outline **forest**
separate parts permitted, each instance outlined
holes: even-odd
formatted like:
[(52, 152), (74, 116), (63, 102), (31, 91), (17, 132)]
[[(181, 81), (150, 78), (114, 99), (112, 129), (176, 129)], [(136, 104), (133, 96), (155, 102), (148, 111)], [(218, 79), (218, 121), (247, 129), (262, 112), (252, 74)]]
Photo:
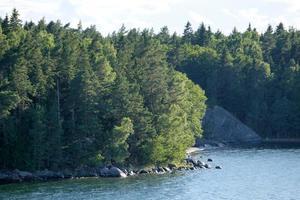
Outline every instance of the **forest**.
[(0, 168), (28, 170), (74, 168), (81, 165), (95, 166), (113, 161), (117, 163), (139, 165), (171, 163), (180, 162), (185, 156), (185, 150), (194, 144), (195, 138), (203, 135), (201, 124), (206, 108), (216, 105), (222, 106), (265, 138), (300, 138), (300, 32), (291, 27), (287, 30), (281, 22), (276, 28), (269, 26), (264, 33), (259, 33), (250, 24), (246, 31), (240, 32), (234, 28), (231, 34), (225, 35), (220, 31), (212, 32), (210, 27), (203, 23), (194, 31), (191, 24), (187, 23), (182, 33), (170, 33), (166, 25), (157, 34), (151, 29), (127, 29), (123, 26), (117, 31), (103, 37), (94, 25), (84, 29), (79, 21), (77, 28), (73, 28), (68, 24), (62, 24), (59, 20), (47, 23), (43, 18), (37, 23), (21, 21), (18, 12), (15, 8), (11, 14), (0, 19)]
[(18, 11), (14, 9), (11, 16), (1, 19), (0, 40), (0, 168), (29, 170), (50, 169), (56, 170), (68, 168), (73, 169), (82, 165), (96, 166), (112, 162), (122, 164), (142, 165), (181, 162), (185, 156), (186, 148), (193, 145), (196, 137), (201, 135), (202, 131), (200, 121), (204, 114), (206, 108), (204, 91), (184, 74), (176, 70), (167, 63), (168, 46), (160, 42), (152, 32), (148, 30), (139, 31), (135, 29), (128, 31), (124, 29), (105, 38), (92, 26), (83, 30), (80, 22), (77, 29), (70, 28), (68, 24), (62, 25), (59, 21), (46, 24), (44, 18), (36, 24), (29, 22), (22, 23), (19, 17)]

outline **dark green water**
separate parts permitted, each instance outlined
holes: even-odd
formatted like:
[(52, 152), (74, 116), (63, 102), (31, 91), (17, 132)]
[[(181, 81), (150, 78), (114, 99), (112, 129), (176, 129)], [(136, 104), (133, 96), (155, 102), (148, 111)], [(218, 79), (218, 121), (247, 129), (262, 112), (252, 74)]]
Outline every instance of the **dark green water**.
[(211, 200), (225, 200), (229, 199), (240, 200), (300, 200), (300, 149), (240, 149), (238, 150), (223, 150), (207, 151), (202, 153), (203, 159), (212, 158), (215, 164), (219, 164), (224, 168), (220, 170), (213, 169), (207, 170), (185, 171), (187, 172), (157, 176), (154, 175), (133, 177), (122, 179), (114, 179), (92, 178), (76, 180), (70, 180), (42, 183), (35, 183), (15, 184), (0, 186), (0, 199), (21, 199), (48, 200), (52, 199), (75, 200), (83, 199), (112, 200), (120, 199), (127, 200), (135, 199), (139, 200), (150, 199), (156, 200), (165, 199), (187, 199), (196, 200), (200, 199)]

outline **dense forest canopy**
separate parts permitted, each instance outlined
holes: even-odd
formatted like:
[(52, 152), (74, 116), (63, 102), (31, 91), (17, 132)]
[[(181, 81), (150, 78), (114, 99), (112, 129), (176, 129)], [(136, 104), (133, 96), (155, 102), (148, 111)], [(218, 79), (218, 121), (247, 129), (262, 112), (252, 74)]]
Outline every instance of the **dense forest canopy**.
[(208, 106), (220, 105), (232, 113), (262, 136), (266, 138), (300, 138), (300, 73), (299, 69), (300, 55), (300, 32), (291, 27), (287, 30), (281, 22), (273, 31), (273, 27), (269, 26), (265, 32), (260, 35), (250, 24), (246, 31), (242, 33), (234, 29), (230, 35), (226, 36), (219, 32), (214, 33), (202, 23), (197, 30), (193, 31), (190, 23), (187, 23), (182, 37), (171, 36), (168, 41), (170, 48), (168, 61), (174, 65), (176, 69), (186, 73), (190, 79), (197, 83), (204, 89), (208, 99)]
[(95, 165), (113, 160), (119, 163), (146, 164), (155, 163), (179, 162), (184, 156), (185, 149), (194, 143), (194, 138), (202, 134), (201, 121), (206, 108), (205, 102), (210, 106), (217, 105), (222, 106), (264, 137), (273, 138), (300, 138), (300, 32), (292, 28), (286, 29), (281, 22), (277, 27), (269, 27), (262, 35), (249, 25), (246, 31), (240, 32), (234, 28), (230, 35), (225, 35), (220, 31), (212, 32), (209, 26), (202, 24), (194, 31), (190, 22), (186, 24), (182, 35), (170, 34), (168, 28), (164, 26), (157, 35), (151, 30), (126, 29), (123, 25), (120, 30), (104, 37), (92, 26), (84, 30), (79, 22), (78, 28), (72, 28), (57, 21), (48, 23), (43, 19), (37, 23), (29, 22), (22, 24), (17, 11), (13, 10), (12, 14), (0, 19), (0, 168), (40, 169), (45, 168), (55, 169), (68, 167), (72, 168), (82, 164)]
[(50, 169), (75, 168), (81, 165), (97, 165), (113, 161), (120, 164), (132, 164), (139, 165), (171, 163), (181, 162), (185, 156), (185, 149), (194, 144), (195, 138), (201, 135), (202, 131), (200, 121), (204, 114), (206, 108), (204, 91), (184, 74), (174, 69), (167, 61), (169, 46), (161, 41), (149, 30), (141, 31), (134, 29), (128, 31), (123, 27), (117, 32), (105, 38), (92, 26), (83, 30), (80, 23), (76, 29), (70, 28), (69, 24), (63, 25), (58, 21), (47, 23), (42, 19), (36, 24), (29, 22), (22, 23), (19, 17), (18, 11), (14, 9), (11, 15), (0, 19), (0, 161), (0, 168), (33, 170), (37, 170), (46, 168)]

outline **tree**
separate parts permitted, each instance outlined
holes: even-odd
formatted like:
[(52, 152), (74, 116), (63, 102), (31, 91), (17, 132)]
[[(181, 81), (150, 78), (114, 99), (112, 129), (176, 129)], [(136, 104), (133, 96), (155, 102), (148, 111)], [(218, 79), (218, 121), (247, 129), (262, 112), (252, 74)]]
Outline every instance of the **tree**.
[(3, 33), (6, 34), (9, 32), (9, 18), (7, 14), (3, 20), (2, 19), (1, 26), (3, 30)]
[(106, 149), (106, 158), (109, 159), (113, 160), (119, 163), (124, 163), (124, 161), (128, 158), (130, 154), (128, 151), (129, 146), (127, 142), (128, 137), (134, 132), (133, 127), (132, 121), (129, 119), (131, 118), (123, 117), (119, 126), (115, 125), (113, 129), (111, 137), (109, 141), (108, 147)]
[(19, 18), (19, 14), (17, 10), (16, 9), (15, 7), (12, 11), (12, 12), (9, 22), (9, 27), (10, 31), (15, 31), (19, 30), (22, 26), (22, 22)]
[(165, 26), (161, 28), (160, 33), (158, 33), (157, 37), (160, 41), (162, 44), (168, 44), (170, 39), (170, 36), (169, 31), (167, 26)]
[(203, 116), (206, 108), (205, 103), (206, 99), (203, 91), (189, 80), (188, 80), (186, 76), (178, 72), (174, 72), (173, 79), (170, 85), (170, 99), (168, 100), (169, 106), (168, 111), (160, 115), (157, 123), (157, 134), (154, 138), (150, 157), (152, 162), (158, 164), (164, 164), (172, 162), (179, 163), (185, 156), (185, 149), (194, 144), (196, 137), (200, 137), (202, 133), (201, 124), (199, 121)]
[(39, 170), (45, 167), (46, 155), (46, 148), (45, 143), (47, 143), (47, 132), (46, 119), (45, 108), (39, 105), (36, 106), (36, 107), (32, 109), (32, 123), (31, 127), (32, 127), (29, 131), (30, 138), (31, 158), (30, 168), (35, 170)]
[(183, 33), (182, 42), (186, 43), (187, 44), (191, 44), (191, 43), (193, 39), (193, 30), (190, 22), (188, 21), (186, 25), (185, 26), (184, 32)]
[(184, 157), (186, 148), (194, 143), (195, 138), (205, 135), (200, 123), (207, 107), (218, 105), (223, 107), (264, 137), (299, 137), (300, 123), (299, 87), (300, 35), (299, 31), (293, 28), (285, 29), (282, 23), (278, 25), (274, 32), (271, 26), (262, 34), (257, 33), (255, 27), (249, 26), (245, 32), (239, 32), (235, 27), (230, 35), (225, 35), (220, 31), (214, 32), (202, 23), (195, 33), (189, 21), (185, 26), (183, 35), (170, 34), (168, 28), (164, 26), (157, 35), (150, 29), (126, 29), (124, 25), (118, 31), (103, 37), (93, 25), (85, 29), (80, 26), (74, 29), (58, 20), (47, 23), (43, 18), (37, 24), (30, 22), (21, 23), (17, 9), (0, 21), (0, 167), (8, 169), (22, 169), (33, 170), (46, 168), (56, 170), (67, 168), (73, 169), (82, 165), (95, 166), (113, 160), (120, 164), (149, 165), (181, 162)]
[(201, 24), (197, 30), (196, 31), (194, 35), (194, 42), (192, 43), (197, 44), (201, 46), (208, 46), (210, 42), (211, 38), (210, 39), (211, 35), (210, 26), (208, 30), (206, 30), (206, 28), (204, 24), (205, 23), (201, 23)]
[(2, 57), (5, 53), (9, 47), (8, 44), (8, 42), (7, 42), (5, 34), (3, 34), (2, 28), (0, 25), (0, 47), (1, 45), (0, 54), (0, 59), (1, 61)]
[(19, 57), (13, 67), (11, 74), (10, 80), (11, 86), (11, 90), (16, 92), (20, 101), (19, 102), (18, 107), (22, 110), (24, 110), (32, 100), (28, 96), (33, 94), (33, 90), (32, 85), (29, 79), (28, 72), (27, 62), (23, 57)]
[(273, 64), (273, 61), (271, 53), (272, 53), (272, 50), (275, 46), (275, 37), (273, 35), (273, 29), (271, 25), (269, 25), (265, 33), (261, 36), (262, 46), (263, 53), (264, 59), (267, 63)]
[(78, 58), (78, 64), (79, 72), (71, 82), (70, 89), (70, 96), (68, 100), (69, 107), (69, 111), (71, 114), (70, 120), (68, 121), (69, 133), (69, 137), (72, 138), (70, 148), (69, 150), (75, 159), (73, 161), (75, 165), (79, 165), (79, 163), (90, 159), (90, 157), (93, 157), (96, 151), (95, 144), (95, 140), (98, 134), (101, 134), (102, 130), (97, 116), (98, 112), (97, 110), (98, 98), (99, 82), (92, 69), (90, 65), (89, 59), (86, 48), (82, 47), (80, 55)]

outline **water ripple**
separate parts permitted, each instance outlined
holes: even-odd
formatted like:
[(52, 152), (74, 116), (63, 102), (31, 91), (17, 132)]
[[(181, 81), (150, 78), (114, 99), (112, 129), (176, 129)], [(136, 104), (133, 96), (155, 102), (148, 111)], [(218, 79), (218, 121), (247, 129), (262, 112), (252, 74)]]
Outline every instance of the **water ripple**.
[(0, 199), (19, 200), (50, 200), (54, 199), (73, 200), (79, 200), (83, 199), (92, 200), (116, 200), (120, 199), (125, 200), (133, 200), (137, 199), (150, 200), (159, 200), (164, 199), (181, 200), (185, 199), (194, 200), (202, 199), (209, 200), (246, 200), (250, 199), (261, 200), (295, 200), (300, 198), (300, 149), (228, 149), (226, 150), (215, 150), (202, 152), (201, 159), (206, 160), (208, 157), (214, 160), (213, 164), (222, 165), (223, 170), (201, 170), (181, 172), (176, 174), (171, 174), (160, 176), (146, 176), (132, 177), (124, 179), (112, 179), (92, 178), (42, 183), (35, 183), (15, 184), (0, 186)]

